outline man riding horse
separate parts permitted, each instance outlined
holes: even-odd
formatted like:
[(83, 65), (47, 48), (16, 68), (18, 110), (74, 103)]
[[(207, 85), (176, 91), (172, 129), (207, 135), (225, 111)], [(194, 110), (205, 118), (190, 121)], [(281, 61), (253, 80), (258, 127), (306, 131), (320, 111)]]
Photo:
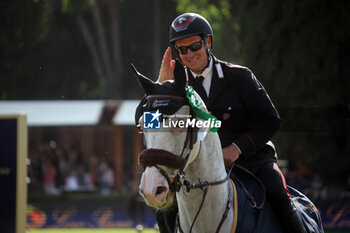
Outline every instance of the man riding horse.
[[(267, 198), (271, 204), (279, 220), (284, 232), (297, 233), (304, 232), (301, 220), (291, 204), (284, 177), (277, 164), (277, 158), (275, 148), (270, 140), (280, 126), (281, 122), (279, 115), (265, 89), (248, 68), (218, 60), (212, 53), (213, 43), (213, 31), (207, 20), (200, 15), (192, 13), (187, 13), (179, 16), (172, 22), (170, 29), (170, 42), (175, 49), (185, 67), (187, 74), (187, 81), (203, 99), (210, 113), (222, 121), (222, 125), (218, 132), (220, 139), (225, 163), (227, 167), (234, 163), (244, 166), (261, 179), (266, 188)], [(158, 81), (162, 82), (173, 79), (175, 63), (171, 56), (171, 50), (169, 46), (164, 55)], [(175, 219), (177, 208), (170, 208), (165, 215), (162, 210), (158, 210), (156, 216), (161, 232), (168, 232), (168, 228), (174, 229)]]

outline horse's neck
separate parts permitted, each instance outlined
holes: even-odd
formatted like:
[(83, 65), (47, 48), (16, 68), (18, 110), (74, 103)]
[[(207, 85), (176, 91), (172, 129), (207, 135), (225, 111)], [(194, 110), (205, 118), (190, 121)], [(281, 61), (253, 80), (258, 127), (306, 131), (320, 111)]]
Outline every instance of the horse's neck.
[[(186, 179), (192, 183), (198, 183), (198, 178), (202, 181), (215, 182), (223, 179), (227, 176), (225, 169), (222, 156), (222, 151), (218, 137), (209, 133), (203, 143), (199, 154), (195, 160), (186, 170)], [(215, 232), (224, 212), (228, 198), (228, 186), (226, 182), (224, 184), (208, 187), (208, 191), (202, 208), (194, 226), (193, 232)], [(178, 196), (178, 201), (180, 216), (181, 228), (187, 233), (197, 212), (200, 207), (203, 195), (203, 191), (199, 189), (193, 189), (189, 192), (181, 191)]]
[(221, 145), (218, 137), (216, 134), (208, 133), (208, 134), (202, 143), (198, 156), (196, 158), (188, 168), (186, 172), (186, 176), (191, 179), (195, 179), (197, 182), (199, 177), (203, 181), (216, 181), (223, 178), (227, 176), (224, 166)]

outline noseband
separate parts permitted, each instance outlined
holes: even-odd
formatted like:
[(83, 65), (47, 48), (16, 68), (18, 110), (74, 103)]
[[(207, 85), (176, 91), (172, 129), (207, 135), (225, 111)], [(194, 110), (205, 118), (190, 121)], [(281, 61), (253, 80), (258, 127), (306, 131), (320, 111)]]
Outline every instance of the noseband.
[(176, 155), (168, 151), (161, 149), (146, 149), (140, 153), (139, 158), (139, 162), (143, 168), (159, 165), (163, 165), (174, 169), (184, 169), (184, 168), (186, 164), (186, 159), (182, 157)]

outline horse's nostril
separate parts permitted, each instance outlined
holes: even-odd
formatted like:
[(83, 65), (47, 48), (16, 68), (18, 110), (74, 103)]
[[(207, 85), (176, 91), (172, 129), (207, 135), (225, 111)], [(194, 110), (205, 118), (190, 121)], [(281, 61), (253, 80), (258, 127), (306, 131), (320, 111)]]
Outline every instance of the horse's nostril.
[(164, 186), (158, 186), (156, 190), (155, 196), (156, 195), (157, 196), (166, 191), (167, 191), (167, 188)]

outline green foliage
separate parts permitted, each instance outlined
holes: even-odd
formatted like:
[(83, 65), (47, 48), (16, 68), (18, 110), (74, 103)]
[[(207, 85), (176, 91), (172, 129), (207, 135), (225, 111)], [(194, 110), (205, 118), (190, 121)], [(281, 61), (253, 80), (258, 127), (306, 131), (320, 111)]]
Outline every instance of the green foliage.
[(177, 11), (180, 13), (190, 12), (199, 13), (209, 21), (212, 27), (214, 34), (214, 43), (213, 50), (217, 56), (223, 59), (227, 59), (231, 61), (239, 58), (235, 56), (238, 52), (239, 46), (239, 41), (237, 36), (240, 28), (233, 18), (231, 14), (231, 6), (228, 0), (213, 1), (207, 0), (184, 1), (178, 0)]
[(72, 14), (76, 13), (78, 11), (87, 12), (92, 9), (91, 8), (94, 2), (94, 0), (62, 0), (62, 11), (63, 13)]
[[(173, 1), (156, 1), (150, 0), (140, 1), (134, 0), (130, 1), (116, 0), (111, 1), (95, 0), (4, 0), (1, 4), (0, 12), (3, 20), (0, 21), (2, 32), (0, 36), (0, 51), (3, 57), (0, 67), (0, 98), (4, 100), (9, 99), (96, 99), (117, 98), (140, 98), (142, 94), (137, 82), (129, 68), (129, 62), (133, 61), (146, 75), (153, 79), (158, 75), (162, 53), (168, 45), (168, 37), (169, 23), (175, 16), (175, 5)], [(159, 18), (157, 19), (154, 13), (157, 3), (159, 11)], [(111, 66), (109, 70), (105, 67), (108, 60)], [(156, 36), (155, 24), (159, 28)], [(106, 49), (102, 51), (103, 44)], [(119, 27), (114, 23), (119, 22)], [(100, 16), (99, 21), (95, 19)], [(120, 47), (116, 48), (117, 43)]]
[[(91, 89), (95, 89), (94, 84), (95, 80), (94, 74), (86, 47), (83, 41), (79, 42), (81, 36), (75, 22), (74, 17), (61, 14), (61, 1), (25, 1), (16, 0), (5, 3), (6, 11), (0, 13), (6, 14), (7, 21), (2, 21), (3, 29), (0, 41), (1, 50), (4, 57), (0, 65), (0, 71), (1, 75), (0, 84), (0, 95), (1, 99), (58, 99), (67, 98), (71, 99), (80, 98), (92, 98), (89, 93)], [(88, 88), (84, 90), (84, 93), (78, 93), (78, 88), (81, 82), (89, 82)]]
[[(347, 167), (350, 163), (348, 156), (349, 152), (349, 121), (345, 118), (349, 111), (349, 82), (345, 70), (349, 60), (346, 55), (346, 38), (349, 38), (349, 17), (344, 9), (350, 9), (348, 0), (343, 2), (309, 0), (305, 1), (271, 1), (261, 1), (256, 4), (251, 2), (231, 1), (236, 14), (241, 14), (241, 29), (240, 33), (241, 49), (241, 55), (248, 66), (252, 69), (268, 91), (280, 112), (283, 122), (283, 126), (277, 138), (280, 156), (301, 162), (320, 173), (328, 179), (339, 179), (340, 174), (344, 182), (348, 174)], [(330, 164), (338, 164), (331, 167)]]

